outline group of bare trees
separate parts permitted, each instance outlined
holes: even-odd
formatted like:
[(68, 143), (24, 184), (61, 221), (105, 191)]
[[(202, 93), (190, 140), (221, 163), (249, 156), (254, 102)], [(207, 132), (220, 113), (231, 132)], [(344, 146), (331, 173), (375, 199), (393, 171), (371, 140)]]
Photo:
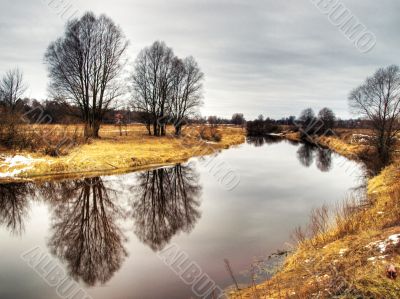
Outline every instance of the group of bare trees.
[(374, 142), (378, 153), (383, 163), (389, 162), (395, 147), (396, 142), (398, 139), (397, 135), (400, 133), (400, 70), (398, 66), (393, 65), (388, 67), (377, 70), (373, 76), (367, 78), (364, 83), (352, 91), (349, 97), (350, 105), (354, 113), (359, 114), (369, 120), (375, 133)]
[(299, 118), (297, 122), (296, 121), (297, 126), (301, 128), (302, 137), (306, 137), (310, 135), (317, 134), (321, 135), (322, 134), (326, 135), (331, 134), (336, 122), (336, 117), (333, 111), (329, 108), (326, 107), (321, 109), (317, 116), (314, 112), (312, 108), (308, 108), (302, 111)]
[[(81, 117), (85, 124), (85, 137), (99, 138), (99, 129), (105, 113), (115, 103), (117, 98), (124, 100), (126, 92), (120, 77), (126, 61), (126, 52), (128, 43), (122, 31), (111, 19), (104, 15), (98, 17), (89, 11), (79, 19), (74, 19), (67, 24), (64, 35), (49, 45), (45, 57), (51, 81), (50, 87), (53, 97), (61, 101), (72, 103), (80, 109)], [(132, 96), (132, 107), (138, 112), (142, 112), (149, 132), (156, 136), (165, 135), (167, 123), (174, 123), (176, 134), (180, 134), (182, 127), (189, 116), (195, 113), (201, 103), (203, 74), (193, 57), (182, 59), (175, 56), (172, 49), (168, 47), (162, 42), (155, 42), (153, 45), (141, 51), (136, 61), (134, 69), (130, 77), (130, 84)]]
[(201, 104), (202, 92), (202, 83), (204, 76), (194, 58), (190, 57), (183, 59), (178, 58), (171, 49), (164, 42), (156, 41), (149, 47), (142, 50), (136, 59), (134, 71), (131, 75), (130, 79), (131, 83), (131, 92), (133, 96), (132, 105), (135, 110), (144, 112), (147, 117), (145, 121), (150, 135), (159, 136), (165, 135), (166, 131), (166, 125), (171, 122), (174, 126), (176, 135), (180, 135), (182, 127), (189, 116), (194, 115)]

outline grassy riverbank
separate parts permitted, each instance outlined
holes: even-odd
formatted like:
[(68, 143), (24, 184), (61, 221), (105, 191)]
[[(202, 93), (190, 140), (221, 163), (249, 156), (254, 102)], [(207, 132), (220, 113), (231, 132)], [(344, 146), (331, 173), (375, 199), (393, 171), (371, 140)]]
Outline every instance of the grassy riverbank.
[[(308, 229), (309, 234), (305, 228), (294, 234), (297, 243), (295, 249), (286, 260), (282, 268), (271, 279), (255, 287), (243, 290), (241, 294), (235, 293), (230, 296), (234, 298), (389, 298), (397, 298), (400, 293), (400, 282), (386, 277), (386, 270), (389, 265), (400, 266), (400, 162), (396, 158), (393, 163), (367, 182), (367, 193), (355, 195), (342, 201), (331, 214), (329, 218), (325, 217), (323, 209), (313, 212)], [(364, 145), (350, 144), (347, 132), (339, 132), (339, 137), (319, 137), (317, 142), (351, 159), (364, 159), (373, 154), (373, 150), (369, 147)], [(293, 140), (297, 138), (295, 133), (290, 133), (289, 138)]]
[[(140, 125), (132, 125), (127, 128), (127, 137), (124, 129), (121, 137), (117, 126), (103, 126), (100, 132), (101, 138), (72, 148), (67, 155), (59, 157), (50, 157), (39, 152), (34, 153), (27, 151), (10, 151), (4, 150), (0, 151), (2, 158), (0, 162), (0, 181), (10, 181), (24, 179), (44, 179), (50, 177), (75, 177), (108, 173), (123, 172), (152, 167), (173, 164), (186, 161), (191, 157), (211, 154), (219, 150), (243, 143), (245, 139), (245, 133), (242, 128), (230, 126), (221, 126), (216, 129), (217, 134), (222, 138), (217, 142), (204, 140), (201, 135), (206, 135), (208, 129), (200, 126), (190, 126), (185, 128), (181, 137), (177, 138), (173, 134), (172, 128), (168, 129), (168, 136), (162, 137), (149, 136), (145, 128)], [(76, 128), (66, 128), (59, 125), (55, 130), (76, 130)]]

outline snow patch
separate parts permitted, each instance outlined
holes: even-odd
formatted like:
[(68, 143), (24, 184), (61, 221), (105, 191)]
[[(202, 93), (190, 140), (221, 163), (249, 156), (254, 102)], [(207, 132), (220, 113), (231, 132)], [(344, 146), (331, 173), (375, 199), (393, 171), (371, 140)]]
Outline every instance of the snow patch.
[(206, 141), (204, 142), (207, 144), (218, 144), (218, 142)]
[(35, 159), (34, 159), (29, 156), (27, 157), (19, 155), (17, 155), (13, 157), (6, 157), (2, 166), (7, 166), (11, 168), (12, 167), (24, 165), (30, 165), (35, 162)]
[[(10, 156), (2, 157), (2, 163), (0, 163), (0, 178), (11, 178), (16, 176), (20, 174), (25, 171), (29, 170), (33, 168), (35, 163), (37, 162), (44, 161), (44, 159), (35, 159), (29, 156), (15, 155), (17, 156)], [(1, 171), (4, 169), (6, 171)]]
[(387, 246), (392, 245), (397, 245), (400, 241), (400, 234), (390, 235), (386, 240), (377, 241), (369, 243), (366, 247), (369, 248), (377, 248), (380, 252), (381, 253), (385, 253), (386, 251)]

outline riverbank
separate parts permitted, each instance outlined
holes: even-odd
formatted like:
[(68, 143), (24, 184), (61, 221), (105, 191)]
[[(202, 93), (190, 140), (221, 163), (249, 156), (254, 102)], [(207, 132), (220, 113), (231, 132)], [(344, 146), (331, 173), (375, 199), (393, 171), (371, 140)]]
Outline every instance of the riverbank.
[(127, 172), (184, 162), (193, 157), (198, 156), (208, 155), (231, 146), (240, 144), (245, 141), (245, 132), (241, 127), (227, 126), (221, 126), (216, 129), (217, 134), (222, 137), (220, 141), (209, 141), (202, 139), (201, 132), (205, 128), (200, 126), (189, 126), (185, 128), (181, 137), (174, 137), (172, 128), (169, 128), (167, 136), (163, 137), (157, 137), (149, 136), (143, 125), (131, 125), (122, 131), (122, 137), (117, 126), (104, 126), (100, 132), (102, 138), (98, 140), (92, 140), (85, 144), (72, 148), (67, 155), (59, 157), (51, 157), (43, 154), (26, 151), (0, 151), (0, 182), (6, 182), (26, 180), (42, 180), (51, 178), (78, 177)]
[[(312, 214), (309, 226), (294, 233), (295, 247), (290, 255), (285, 261), (283, 267), (269, 280), (254, 287), (243, 290), (240, 294), (236, 293), (231, 294), (231, 298), (381, 298), (397, 298), (400, 291), (400, 282), (387, 277), (386, 272), (389, 265), (394, 265), (399, 272), (400, 260), (400, 163), (397, 158), (391, 165), (387, 167), (376, 176), (368, 180), (366, 194), (361, 192), (343, 200), (330, 214), (329, 221), (324, 215), (323, 209)], [(318, 143), (348, 158), (364, 160), (370, 154), (372, 149), (367, 146), (349, 143), (347, 139), (339, 137), (321, 137), (317, 139)], [(290, 133), (289, 139), (296, 139), (295, 133)]]

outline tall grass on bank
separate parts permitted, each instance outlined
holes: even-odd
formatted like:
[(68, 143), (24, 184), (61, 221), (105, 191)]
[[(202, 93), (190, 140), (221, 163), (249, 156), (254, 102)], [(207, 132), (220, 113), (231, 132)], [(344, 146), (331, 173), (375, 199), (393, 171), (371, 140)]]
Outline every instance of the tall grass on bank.
[(60, 156), (67, 155), (73, 147), (86, 143), (81, 130), (78, 126), (71, 128), (71, 126), (65, 125), (57, 125), (51, 126), (47, 125), (32, 125), (18, 124), (12, 121), (10, 122), (0, 124), (0, 144), (9, 149), (16, 151), (21, 151), (23, 150), (42, 154), (55, 157)]

